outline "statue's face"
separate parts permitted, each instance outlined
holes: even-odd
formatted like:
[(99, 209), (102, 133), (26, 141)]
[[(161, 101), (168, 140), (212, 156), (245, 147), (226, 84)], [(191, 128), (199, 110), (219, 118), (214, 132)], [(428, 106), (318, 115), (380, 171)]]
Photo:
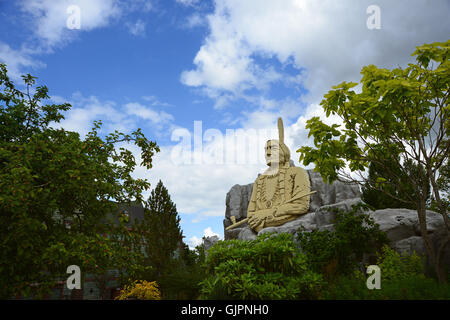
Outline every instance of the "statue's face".
[(280, 159), (282, 155), (282, 151), (279, 146), (279, 142), (276, 140), (268, 140), (265, 146), (265, 154), (266, 164), (269, 166), (277, 165), (280, 163)]

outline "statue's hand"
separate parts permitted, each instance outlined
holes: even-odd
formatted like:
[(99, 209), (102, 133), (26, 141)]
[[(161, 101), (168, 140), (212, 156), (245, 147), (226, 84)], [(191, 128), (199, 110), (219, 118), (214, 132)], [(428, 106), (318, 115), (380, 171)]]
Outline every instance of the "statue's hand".
[(268, 223), (269, 223), (274, 220), (273, 210), (262, 210), (258, 212), (257, 212), (252, 216), (249, 219), (248, 223), (252, 229), (258, 232), (260, 230)]

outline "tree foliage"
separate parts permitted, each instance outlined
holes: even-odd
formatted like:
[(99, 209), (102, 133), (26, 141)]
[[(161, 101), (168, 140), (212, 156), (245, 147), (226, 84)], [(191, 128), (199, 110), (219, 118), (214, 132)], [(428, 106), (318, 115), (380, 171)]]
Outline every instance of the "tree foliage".
[(125, 286), (125, 288), (121, 290), (120, 295), (115, 300), (127, 300), (131, 299), (142, 300), (161, 300), (161, 295), (157, 283), (153, 281), (150, 282), (143, 280), (142, 281), (136, 280), (133, 284)]
[[(412, 196), (417, 198), (421, 194), (417, 194), (414, 187), (409, 182), (409, 176), (422, 177), (426, 180), (419, 183), (419, 186), (427, 189), (422, 192), (426, 195), (426, 201), (428, 204), (430, 197), (430, 186), (426, 178), (426, 170), (419, 164), (415, 164), (412, 160), (407, 160), (403, 165), (403, 169), (398, 166), (399, 161), (391, 163), (390, 171), (396, 172), (396, 175), (399, 179), (404, 187), (400, 188), (395, 184), (399, 180), (391, 178), (383, 167), (374, 162), (369, 164), (368, 173), (368, 178), (362, 189), (362, 200), (369, 205), (376, 209), (395, 208), (405, 208), (417, 210), (417, 203), (413, 203), (405, 200)], [(380, 178), (383, 181), (380, 183)]]
[[(417, 47), (413, 54), (416, 58), (416, 63), (411, 63), (405, 68), (385, 69), (370, 65), (362, 68), (362, 89), (359, 94), (353, 90), (357, 83), (345, 82), (335, 86), (325, 96), (321, 103), (327, 117), (332, 114), (340, 117), (345, 125), (341, 128), (338, 124), (328, 125), (322, 122), (318, 116), (308, 120), (306, 128), (310, 130), (308, 136), (313, 136), (315, 148), (305, 146), (297, 150), (304, 165), (315, 163), (316, 169), (328, 183), (337, 180), (353, 181), (362, 184), (369, 178), (364, 174), (372, 162), (384, 171), (389, 178), (378, 177), (376, 183), (381, 191), (384, 185), (393, 184), (405, 199), (399, 199), (417, 207), (420, 229), (428, 253), (442, 282), (446, 280), (438, 263), (443, 247), (435, 250), (428, 236), (425, 212), (427, 195), (426, 190), (431, 184), (432, 195), (442, 216), (448, 232), (450, 232), (450, 220), (444, 203), (441, 199), (438, 181), (442, 166), (448, 161), (450, 150), (449, 136), (450, 130), (450, 109), (448, 105), (448, 99), (450, 92), (450, 40), (446, 42), (438, 42)], [(416, 175), (408, 174), (408, 162), (423, 167), (425, 172), (418, 170)], [(410, 187), (414, 189), (413, 193), (407, 192)], [(354, 174), (350, 175), (346, 169)]]
[(315, 299), (324, 284), (322, 276), (310, 270), (307, 258), (295, 245), (292, 235), (283, 233), (278, 235), (266, 234), (258, 235), (255, 241), (236, 240), (220, 241), (209, 249), (206, 261), (206, 279), (201, 282), (202, 299)]
[(350, 274), (354, 271), (363, 260), (365, 254), (375, 254), (381, 250), (382, 246), (388, 244), (388, 239), (385, 233), (380, 230), (378, 225), (375, 224), (372, 218), (365, 214), (360, 214), (361, 210), (368, 209), (362, 204), (354, 206), (351, 211), (336, 210), (336, 217), (334, 223), (334, 231), (326, 230), (315, 230), (311, 232), (300, 232), (298, 235), (299, 244), (303, 251), (306, 255), (313, 271), (323, 274), (327, 278), (331, 278), (337, 275)]
[(143, 239), (147, 262), (147, 264), (153, 267), (155, 272), (159, 276), (169, 269), (173, 261), (175, 252), (179, 247), (182, 237), (182, 232), (180, 226), (180, 218), (177, 211), (176, 206), (171, 199), (167, 189), (160, 180), (155, 188), (151, 192), (144, 209), (144, 219), (137, 227)]
[(38, 291), (43, 292), (60, 276), (66, 277), (66, 267), (72, 264), (80, 266), (82, 273), (95, 272), (99, 265), (105, 265), (106, 261), (115, 265), (123, 265), (129, 255), (119, 251), (108, 236), (109, 231), (105, 218), (117, 208), (115, 202), (128, 203), (132, 198), (142, 202), (142, 192), (150, 186), (146, 180), (132, 178), (131, 174), (137, 165), (131, 151), (124, 148), (117, 149), (116, 144), (120, 142), (133, 142), (141, 149), (142, 163), (149, 170), (152, 166), (152, 157), (159, 149), (155, 142), (147, 140), (139, 128), (129, 136), (116, 131), (102, 139), (98, 133), (102, 121), (94, 121), (94, 128), (81, 140), (79, 134), (61, 129), (55, 129), (52, 125), (65, 118), (62, 113), (70, 109), (70, 104), (44, 104), (50, 99), (46, 86), (35, 86), (36, 78), (30, 75), (23, 76), (25, 89), (20, 91), (8, 77), (6, 65), (0, 64), (0, 248), (1, 252), (0, 273), (0, 297), (8, 298), (13, 295), (30, 293), (30, 284), (38, 284)]

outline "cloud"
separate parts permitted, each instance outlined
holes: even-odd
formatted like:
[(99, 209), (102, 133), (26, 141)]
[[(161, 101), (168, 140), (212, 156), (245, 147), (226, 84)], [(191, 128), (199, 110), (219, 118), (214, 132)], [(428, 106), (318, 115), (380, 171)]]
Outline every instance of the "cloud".
[(154, 124), (165, 124), (174, 120), (174, 117), (170, 114), (164, 111), (156, 111), (149, 107), (147, 107), (139, 103), (135, 102), (125, 104), (125, 109), (127, 114), (136, 116), (145, 120), (150, 120)]
[(187, 6), (193, 6), (199, 3), (201, 1), (199, 0), (176, 0), (176, 2), (182, 5)]
[(359, 80), (361, 67), (371, 63), (383, 67), (404, 65), (412, 59), (410, 55), (416, 46), (428, 42), (447, 40), (450, 29), (450, 23), (446, 17), (450, 7), (450, 2), (443, 0), (430, 1), (424, 0), (407, 1), (403, 0), (393, 1), (385, 0), (376, 2), (381, 9), (381, 30), (368, 30), (366, 23), (369, 16), (366, 12), (367, 7), (373, 4), (372, 0), (355, 1), (351, 0), (334, 1), (296, 0), (269, 1), (257, 0), (241, 1), (237, 0), (217, 0), (215, 4), (215, 11), (207, 17), (210, 31), (193, 60), (195, 67), (181, 73), (181, 82), (188, 86), (203, 88), (205, 93), (213, 99), (220, 100), (225, 96), (239, 97), (255, 89), (260, 90), (279, 81), (283, 71), (266, 68), (267, 59), (275, 59), (280, 63), (290, 65), (305, 72), (299, 79), (309, 95), (303, 97), (306, 103), (318, 103), (331, 86), (344, 81)]
[(130, 133), (137, 125), (136, 121), (131, 117), (120, 111), (115, 102), (111, 101), (101, 101), (95, 96), (84, 97), (81, 93), (78, 92), (73, 94), (71, 98), (67, 99), (57, 96), (51, 98), (56, 103), (60, 103), (69, 102), (73, 107), (64, 113), (65, 119), (58, 124), (54, 122), (53, 127), (58, 128), (63, 128), (66, 130), (78, 132), (82, 138), (84, 136), (93, 128), (93, 121), (101, 119), (103, 124), (101, 132), (106, 133), (114, 132), (114, 130), (125, 133)]
[(158, 106), (169, 107), (173, 107), (173, 105), (169, 103), (161, 101), (157, 97), (153, 95), (148, 95), (150, 96), (143, 96), (142, 99), (148, 102), (152, 106)]
[[(22, 45), (20, 49), (15, 49), (0, 41), (0, 62), (6, 63), (13, 79), (20, 79), (21, 74), (29, 72), (31, 68), (45, 67), (44, 63), (35, 58), (38, 55), (51, 53), (57, 48), (63, 47), (78, 37), (81, 32), (90, 31), (108, 26), (122, 18), (126, 18), (128, 14), (137, 11), (146, 13), (155, 10), (153, 2), (148, 0), (135, 0), (131, 1), (109, 0), (21, 0), (16, 2), (20, 11), (25, 14), (22, 25), (24, 30), (29, 31), (31, 35), (26, 45)], [(123, 25), (135, 36), (145, 36), (145, 22), (140, 19), (135, 22), (124, 21)]]
[(207, 23), (206, 17), (196, 12), (187, 17), (185, 22), (183, 25), (183, 27), (190, 29), (201, 26), (205, 26)]
[(137, 36), (145, 36), (145, 33), (146, 23), (140, 19), (138, 19), (134, 24), (128, 23), (126, 24), (129, 31), (132, 35)]
[(215, 236), (219, 237), (219, 234), (218, 234), (214, 232), (213, 232), (211, 227), (209, 227), (205, 229), (204, 232), (204, 236), (207, 237), (211, 237)]
[[(36, 58), (35, 56), (53, 52), (56, 47), (65, 45), (77, 37), (80, 31), (88, 31), (109, 25), (111, 21), (119, 17), (122, 11), (118, 0), (61, 0), (57, 1), (49, 0), (22, 0), (17, 3), (19, 8), (25, 15), (23, 22), (23, 27), (30, 30), (32, 36), (29, 41), (18, 49), (12, 47), (4, 42), (0, 41), (0, 61), (7, 64), (10, 76), (15, 80), (21, 80), (20, 75), (30, 72), (33, 69), (45, 67), (45, 64)], [(68, 28), (68, 22), (74, 14), (74, 10), (70, 10), (71, 6), (79, 7), (80, 30)]]
[(7, 44), (0, 41), (0, 62), (7, 64), (8, 74), (12, 80), (17, 81), (22, 81), (21, 77), (23, 68), (31, 68), (33, 69), (43, 67), (46, 65), (44, 63), (32, 57), (33, 51), (28, 48), (22, 46), (20, 49), (16, 49), (12, 48)]
[(30, 21), (32, 29), (37, 37), (43, 41), (45, 45), (49, 48), (59, 45), (64, 44), (73, 39), (76, 34), (75, 30), (67, 28), (67, 22), (73, 13), (68, 11), (69, 6), (75, 6), (79, 8), (80, 26), (80, 31), (89, 31), (97, 28), (106, 26), (115, 18), (119, 17), (121, 13), (121, 9), (117, 0), (62, 0), (58, 1), (48, 0), (24, 0), (20, 2), (20, 7), (22, 11), (29, 14), (32, 18)]
[[(198, 236), (194, 236), (188, 239), (187, 243), (191, 250), (192, 250), (196, 247), (202, 244), (202, 238), (196, 237)], [(220, 239), (220, 235), (214, 232), (211, 227), (207, 227), (207, 228), (203, 230), (203, 237), (207, 237), (218, 236)]]

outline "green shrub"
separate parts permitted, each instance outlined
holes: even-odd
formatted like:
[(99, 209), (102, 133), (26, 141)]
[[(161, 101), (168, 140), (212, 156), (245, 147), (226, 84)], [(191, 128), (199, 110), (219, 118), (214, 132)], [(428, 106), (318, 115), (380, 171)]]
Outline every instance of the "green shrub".
[(415, 252), (411, 255), (401, 255), (396, 251), (392, 249), (388, 246), (384, 246), (381, 253), (378, 256), (377, 264), (380, 268), (383, 279), (387, 280), (391, 280), (408, 278), (414, 276), (424, 275), (424, 265), (421, 257), (416, 254)]
[(450, 299), (450, 284), (439, 284), (434, 278), (427, 278), (424, 274), (423, 262), (421, 257), (414, 253), (411, 255), (402, 255), (385, 245), (378, 257), (377, 265), (380, 267), (381, 275), (381, 289), (377, 289), (369, 290), (366, 286), (367, 277), (360, 271), (356, 271), (352, 274), (339, 276), (321, 296), (322, 299), (349, 299), (354, 300), (365, 299), (414, 300), (437, 299)]
[(366, 286), (366, 277), (362, 272), (358, 271), (353, 275), (347, 275), (341, 276), (326, 290), (321, 294), (321, 299), (334, 300), (429, 300), (450, 299), (450, 284), (439, 284), (438, 281), (432, 278), (428, 278), (423, 275), (413, 274), (401, 278), (388, 280), (383, 278), (383, 273), (381, 273), (381, 289), (377, 289), (369, 290)]
[(366, 207), (361, 204), (352, 207), (352, 210), (347, 212), (340, 210), (336, 210), (335, 231), (324, 230), (320, 231), (305, 232), (299, 229), (298, 240), (302, 250), (306, 254), (311, 265), (314, 271), (322, 274), (329, 278), (333, 277), (340, 274), (351, 274), (360, 261), (361, 262), (364, 254), (374, 254), (384, 245), (388, 243), (388, 237), (379, 228), (368, 215), (358, 214), (358, 211)]
[(220, 241), (209, 249), (206, 261), (206, 273), (207, 277), (201, 284), (202, 299), (316, 299), (324, 283), (320, 275), (310, 270), (306, 256), (298, 251), (291, 235), (282, 233), (278, 235), (268, 234), (259, 235), (256, 240), (250, 241), (234, 240)]

